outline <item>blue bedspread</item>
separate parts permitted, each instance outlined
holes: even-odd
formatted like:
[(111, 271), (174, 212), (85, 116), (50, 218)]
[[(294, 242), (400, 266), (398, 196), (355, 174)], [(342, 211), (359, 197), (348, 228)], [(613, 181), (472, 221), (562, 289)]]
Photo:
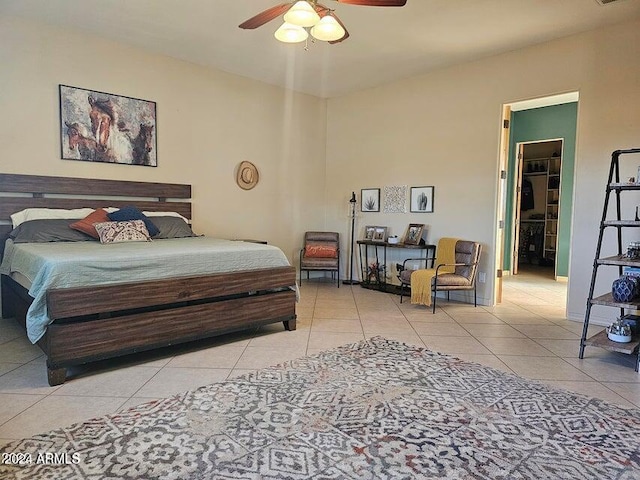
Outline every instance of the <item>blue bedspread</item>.
[(34, 300), (27, 313), (27, 331), (29, 339), (34, 343), (42, 337), (50, 321), (47, 314), (46, 293), (49, 289), (157, 279), (285, 266), (291, 265), (283, 252), (275, 246), (203, 237), (155, 240), (151, 242), (128, 242), (103, 245), (97, 242), (15, 243), (7, 241), (3, 261), (0, 267), (0, 273), (8, 275), (16, 272), (27, 278), (31, 285), (29, 291)]

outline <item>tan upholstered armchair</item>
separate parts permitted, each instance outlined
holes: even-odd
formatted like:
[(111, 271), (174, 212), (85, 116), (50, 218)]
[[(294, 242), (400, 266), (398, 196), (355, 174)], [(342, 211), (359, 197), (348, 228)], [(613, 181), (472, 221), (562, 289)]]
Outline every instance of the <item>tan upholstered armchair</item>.
[[(455, 263), (435, 265), (435, 275), (433, 279), (431, 289), (433, 297), (432, 299), (433, 313), (435, 313), (437, 293), (439, 291), (447, 291), (447, 298), (449, 300), (450, 290), (474, 290), (474, 306), (477, 306), (477, 292), (476, 279), (479, 259), (481, 251), (481, 243), (463, 240), (457, 240), (455, 247)], [(416, 271), (405, 267), (409, 261), (416, 263), (417, 260), (428, 260), (433, 261), (431, 258), (427, 259), (408, 259), (404, 261), (402, 265), (398, 264), (398, 277), (401, 283), (400, 292), (402, 301), (403, 288), (411, 284), (411, 274)], [(454, 273), (443, 273), (441, 270), (444, 266), (455, 267)]]
[(302, 271), (307, 271), (307, 278), (309, 281), (309, 271), (331, 271), (332, 279), (337, 278), (338, 289), (340, 285), (339, 272), (340, 251), (339, 242), (339, 234), (335, 232), (305, 232), (304, 246), (300, 252), (300, 280), (302, 283)]

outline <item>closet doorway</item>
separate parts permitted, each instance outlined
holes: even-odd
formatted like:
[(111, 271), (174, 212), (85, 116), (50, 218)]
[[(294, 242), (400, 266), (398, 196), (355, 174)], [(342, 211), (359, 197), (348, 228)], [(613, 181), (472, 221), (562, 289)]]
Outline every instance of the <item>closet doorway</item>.
[[(499, 206), (496, 217), (496, 287), (493, 292), (496, 303), (510, 301), (506, 294), (502, 295), (503, 278), (519, 273), (525, 284), (531, 278), (553, 285), (569, 282), (569, 266), (572, 231), (573, 196), (576, 156), (576, 139), (579, 95), (577, 91), (563, 94), (503, 104), (502, 133), (500, 142), (498, 192)], [(531, 183), (531, 190), (526, 191), (523, 206), (522, 183), (525, 178), (526, 189)], [(525, 230), (525, 224), (538, 224)]]
[(541, 276), (558, 279), (557, 258), (559, 225), (562, 220), (560, 206), (561, 190), (563, 139), (550, 139), (541, 141), (517, 143), (517, 180), (513, 247), (512, 258), (512, 274), (518, 274), (521, 269), (525, 269), (530, 273), (537, 273)]

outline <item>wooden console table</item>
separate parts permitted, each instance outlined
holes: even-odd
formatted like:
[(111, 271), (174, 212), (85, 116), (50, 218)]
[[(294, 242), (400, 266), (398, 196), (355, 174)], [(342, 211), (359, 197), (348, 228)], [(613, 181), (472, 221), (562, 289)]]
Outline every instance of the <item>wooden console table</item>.
[[(386, 272), (380, 272), (379, 269), (374, 272), (369, 271), (370, 264), (380, 266), (380, 253), (382, 253), (383, 264), (386, 270), (387, 258), (387, 248), (418, 250), (425, 259), (435, 258), (436, 246), (431, 244), (412, 245), (401, 243), (391, 244), (387, 242), (378, 242), (370, 240), (358, 240), (357, 242), (359, 249), (361, 276), (362, 280), (360, 284), (363, 288), (373, 289), (393, 293), (399, 293), (399, 286), (386, 283)], [(371, 251), (371, 264), (369, 260), (370, 255)]]

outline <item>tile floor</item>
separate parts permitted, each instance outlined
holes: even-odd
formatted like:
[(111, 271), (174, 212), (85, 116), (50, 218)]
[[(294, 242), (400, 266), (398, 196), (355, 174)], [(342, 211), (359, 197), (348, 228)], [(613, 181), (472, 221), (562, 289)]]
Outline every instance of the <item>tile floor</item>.
[(71, 371), (72, 377), (62, 386), (48, 387), (44, 359), (39, 348), (28, 343), (19, 327), (10, 319), (0, 319), (0, 444), (72, 423), (114, 412), (143, 402), (231, 377), (249, 371), (373, 336), (379, 335), (432, 349), (577, 392), (592, 395), (624, 406), (640, 406), (640, 376), (634, 372), (634, 357), (588, 347), (583, 361), (577, 358), (582, 324), (565, 320), (564, 313), (566, 285), (522, 271), (520, 275), (506, 278), (504, 284), (504, 302), (494, 308), (443, 301), (435, 314), (423, 307), (399, 302), (399, 296), (343, 285), (339, 288), (322, 281), (303, 281), (298, 309), (298, 326), (295, 332), (286, 332), (279, 323), (253, 331), (230, 335), (189, 345), (103, 362)]

